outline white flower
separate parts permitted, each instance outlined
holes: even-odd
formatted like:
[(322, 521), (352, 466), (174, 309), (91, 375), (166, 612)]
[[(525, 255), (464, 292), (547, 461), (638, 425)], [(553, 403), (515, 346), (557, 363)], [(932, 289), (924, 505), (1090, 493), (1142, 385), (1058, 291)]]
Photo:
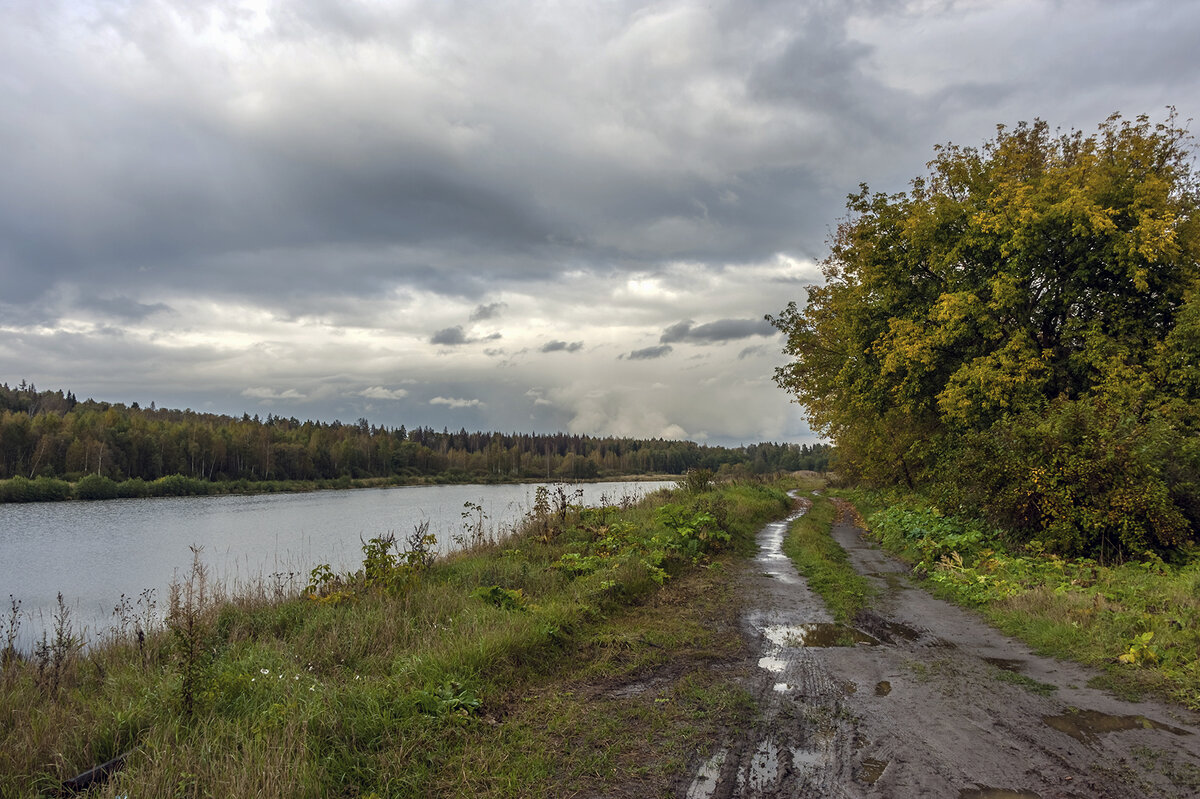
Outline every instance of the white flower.
[(265, 668), (259, 670), (262, 675), (267, 675), (270, 673), (269, 669)]

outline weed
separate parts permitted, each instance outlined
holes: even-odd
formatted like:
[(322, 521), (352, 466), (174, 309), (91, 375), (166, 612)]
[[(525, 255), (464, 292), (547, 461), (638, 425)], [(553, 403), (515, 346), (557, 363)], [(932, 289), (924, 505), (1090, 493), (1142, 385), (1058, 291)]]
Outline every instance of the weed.
[(525, 612), (529, 610), (522, 589), (506, 589), (496, 585), (481, 587), (472, 592), (471, 596), (504, 610)]
[(456, 537), (456, 542), (463, 548), (470, 546), (479, 546), (485, 542), (485, 524), (489, 517), (484, 511), (483, 505), (468, 501), (464, 503), (461, 515), (463, 520), (463, 535)]
[(73, 664), (74, 657), (82, 647), (82, 638), (75, 634), (70, 618), (70, 610), (59, 591), (52, 625), (53, 638), (49, 640), (47, 632), (43, 631), (40, 641), (35, 645), (33, 656), (36, 667), (36, 680), (41, 689), (52, 697), (57, 697), (68, 670)]
[(3, 650), (0, 650), (0, 668), (6, 676), (10, 673), (10, 666), (15, 666), (19, 659), (16, 647), (21, 623), (21, 602), (10, 593), (10, 609), (6, 622), (0, 622), (0, 627), (4, 632), (5, 644)]
[(185, 582), (173, 581), (171, 585), (167, 625), (173, 636), (176, 658), (180, 674), (180, 705), (183, 716), (188, 719), (193, 715), (202, 680), (207, 671), (210, 655), (205, 646), (208, 629), (206, 614), (208, 607), (208, 580), (207, 569), (201, 559), (202, 548), (194, 545), (190, 547), (194, 560)]
[(679, 488), (689, 494), (701, 494), (710, 491), (713, 486), (714, 473), (709, 469), (697, 468), (688, 470), (683, 479), (678, 484)]

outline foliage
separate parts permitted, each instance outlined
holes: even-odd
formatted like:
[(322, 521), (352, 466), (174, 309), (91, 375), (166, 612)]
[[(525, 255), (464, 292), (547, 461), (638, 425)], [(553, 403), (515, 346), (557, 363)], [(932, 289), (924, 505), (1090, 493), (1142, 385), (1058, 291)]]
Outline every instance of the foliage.
[(910, 191), (889, 196), (863, 188), (849, 199), (850, 218), (840, 225), (824, 268), (827, 284), (810, 288), (806, 308), (793, 303), (771, 321), (787, 335), (786, 351), (794, 360), (776, 372), (776, 381), (806, 406), (811, 424), (837, 443), (841, 472), (883, 485), (920, 486), (1027, 539), (1039, 536), (1056, 552), (1124, 557), (1151, 548), (1162, 552), (1197, 536), (1200, 478), (1200, 214), (1200, 191), (1191, 169), (1192, 143), (1172, 113), (1164, 123), (1109, 117), (1094, 135), (1053, 134), (1043, 121), (1005, 128), (981, 148), (938, 147), (927, 177), (914, 179)]
[(527, 611), (526, 599), (522, 589), (507, 589), (497, 585), (492, 585), (479, 588), (472, 592), (472, 596), (503, 610), (514, 611)]
[(682, 480), (679, 483), (680, 488), (692, 494), (700, 494), (713, 489), (713, 474), (711, 470), (705, 469), (689, 469)]

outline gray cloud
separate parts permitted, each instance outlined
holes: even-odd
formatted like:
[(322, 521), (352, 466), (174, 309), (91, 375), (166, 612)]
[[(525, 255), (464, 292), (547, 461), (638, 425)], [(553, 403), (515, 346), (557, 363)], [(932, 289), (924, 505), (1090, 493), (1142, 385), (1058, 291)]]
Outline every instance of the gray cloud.
[(669, 345), (659, 345), (635, 350), (622, 357), (626, 357), (630, 360), (644, 360), (661, 358), (671, 353), (674, 349)]
[(470, 315), (469, 320), (473, 322), (491, 319), (499, 315), (506, 306), (504, 302), (495, 302), (484, 305), (482, 304), (476, 306)]
[(469, 341), (462, 326), (454, 326), (437, 331), (430, 337), (430, 343), (435, 345), (454, 346), (465, 344)]
[[(739, 0), (544, 5), (416, 2), (398, 5), (306, 0), (285, 4), (140, 0), (104, 5), (16, 0), (0, 7), (0, 276), (0, 372), (89, 395), (238, 411), (247, 400), (302, 415), (393, 414), (384, 422), (439, 425), (437, 413), (473, 414), (484, 426), (686, 431), (715, 441), (752, 433), (738, 421), (707, 418), (699, 405), (653, 414), (636, 390), (602, 393), (632, 360), (653, 359), (676, 397), (710, 375), (721, 406), (742, 407), (761, 394), (762, 435), (806, 435), (785, 395), (770, 385), (772, 330), (759, 321), (820, 279), (811, 263), (823, 257), (847, 195), (862, 181), (881, 191), (898, 191), (923, 170), (937, 142), (979, 145), (1002, 123), (1034, 118), (1089, 131), (1112, 111), (1155, 114), (1175, 103), (1183, 120), (1200, 114), (1199, 6), (1163, 0), (1034, 3)], [(546, 366), (537, 352), (574, 352), (547, 374), (521, 374), (555, 403), (536, 407), (502, 375)], [(760, 337), (735, 358), (666, 359), (671, 344), (715, 344)], [(456, 407), (385, 395), (408, 377), (422, 382), (421, 397), (489, 397), (486, 406)], [(497, 341), (502, 332), (472, 326), (502, 317), (505, 350), (463, 345)], [(643, 348), (645, 330), (663, 330), (658, 347)]]
[(776, 329), (763, 319), (723, 319), (697, 326), (692, 320), (684, 320), (666, 328), (660, 338), (661, 343), (690, 342), (707, 344), (734, 340), (756, 336), (770, 336), (776, 333)]
[(555, 351), (576, 352), (583, 348), (583, 341), (568, 342), (560, 340), (554, 340), (546, 343), (541, 347), (540, 351), (544, 353), (557, 352)]

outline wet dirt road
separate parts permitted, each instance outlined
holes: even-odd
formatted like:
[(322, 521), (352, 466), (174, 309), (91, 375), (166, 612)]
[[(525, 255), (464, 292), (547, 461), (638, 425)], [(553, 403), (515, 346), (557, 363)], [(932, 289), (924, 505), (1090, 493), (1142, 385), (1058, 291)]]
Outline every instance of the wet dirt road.
[(812, 593), (779, 548), (789, 521), (768, 524), (759, 534), (759, 554), (742, 576), (744, 631), (757, 646), (748, 687), (758, 698), (761, 716), (751, 729), (735, 731), (705, 754), (685, 795), (690, 799), (722, 799), (726, 797), (1013, 797), (1200, 797), (1200, 716), (1180, 707), (1150, 702), (1126, 702), (1086, 686), (1095, 673), (1083, 667), (1034, 655), (1027, 647), (989, 628), (970, 613), (936, 599), (908, 582), (904, 566), (867, 541), (847, 514), (832, 530), (856, 569), (881, 589), (873, 611), (860, 616), (853, 631), (836, 627), (819, 597)]

